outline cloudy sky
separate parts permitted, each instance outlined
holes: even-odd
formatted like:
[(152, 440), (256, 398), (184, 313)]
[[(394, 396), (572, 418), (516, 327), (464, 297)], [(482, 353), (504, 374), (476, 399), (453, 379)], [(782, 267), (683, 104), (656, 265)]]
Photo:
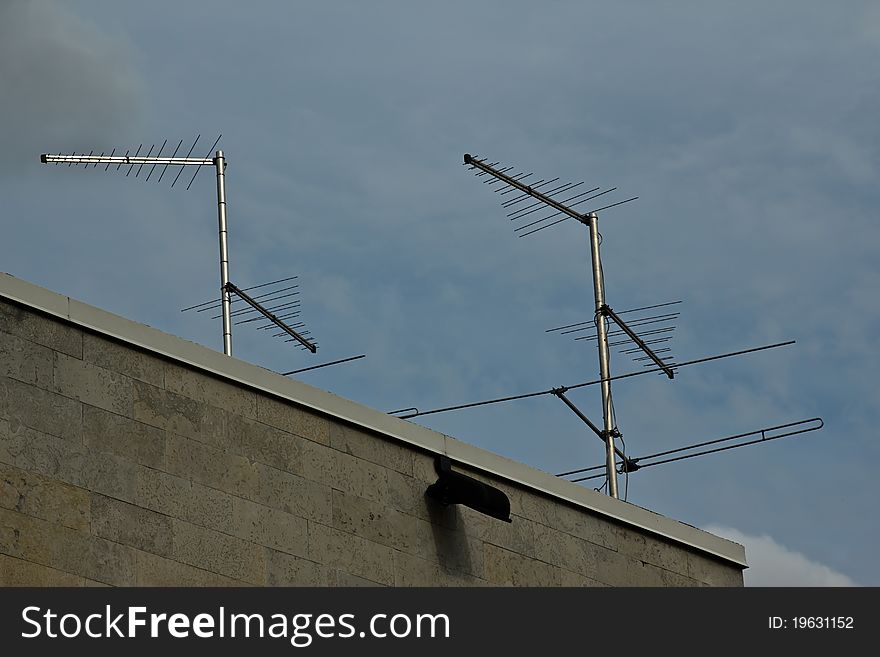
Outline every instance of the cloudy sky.
[[(214, 296), (218, 285), (215, 190), (209, 170), (188, 191), (118, 173), (39, 165), (39, 153), (122, 149), (201, 136), (200, 150), (221, 133), (227, 168), (232, 280), (242, 287), (298, 274), (304, 319), (320, 345), (315, 357), (242, 326), (234, 335), (236, 356), (281, 372), (366, 352), (363, 360), (301, 375), (304, 381), (380, 409), (430, 409), (596, 379), (596, 345), (545, 332), (546, 328), (590, 319), (592, 300), (587, 232), (572, 221), (520, 240), (497, 196), (461, 165), (463, 152), (475, 153), (544, 177), (620, 188), (614, 201), (638, 195), (640, 200), (599, 214), (608, 303), (618, 309), (682, 299), (672, 352), (681, 361), (792, 339), (796, 346), (682, 369), (673, 383), (655, 374), (614, 383), (616, 417), (630, 453), (636, 456), (820, 415), (827, 425), (821, 432), (649, 469), (620, 482), (630, 502), (745, 543), (753, 565), (748, 584), (879, 585), (877, 519), (880, 332), (879, 206), (880, 12), (875, 3), (765, 2), (712, 3), (586, 2), (150, 2), (1, 0), (0, 5), (0, 190), (4, 204), (0, 270), (220, 350), (220, 325), (178, 309)], [(603, 447), (558, 400), (545, 397), (419, 418), (415, 421), (552, 473), (603, 462)], [(597, 424), (601, 419), (598, 388), (588, 386), (569, 395)], [(636, 371), (641, 365), (615, 352), (613, 373)]]

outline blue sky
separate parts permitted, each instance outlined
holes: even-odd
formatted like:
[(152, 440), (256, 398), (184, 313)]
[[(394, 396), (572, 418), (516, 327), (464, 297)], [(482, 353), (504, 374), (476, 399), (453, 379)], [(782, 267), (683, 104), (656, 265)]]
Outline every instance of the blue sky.
[[(383, 410), (414, 406), (424, 410), (596, 379), (596, 346), (545, 333), (545, 329), (590, 318), (592, 298), (587, 231), (573, 222), (518, 240), (496, 198), (460, 165), (463, 152), (475, 153), (547, 177), (621, 188), (617, 200), (638, 194), (640, 200), (600, 214), (608, 303), (618, 309), (682, 299), (673, 352), (681, 361), (795, 338), (796, 346), (682, 370), (673, 383), (660, 376), (639, 377), (613, 385), (618, 423), (631, 454), (638, 455), (820, 415), (827, 427), (802, 437), (637, 472), (629, 478), (628, 501), (745, 542), (751, 558), (791, 565), (791, 582), (878, 585), (876, 485), (880, 311), (878, 145), (880, 10), (870, 3), (765, 2), (715, 3), (509, 2), (141, 3), (4, 0), (0, 5), (0, 83), (3, 87), (0, 186), (5, 205), (0, 270), (219, 350), (220, 326), (178, 309), (211, 297), (219, 284), (213, 177), (205, 171), (189, 191), (109, 172), (41, 166), (39, 153), (120, 149), (202, 136), (204, 148), (220, 133), (226, 155), (232, 280), (242, 287), (290, 275), (301, 277), (303, 318), (321, 345), (315, 357), (243, 327), (235, 333), (235, 355), (281, 372), (366, 352), (367, 359), (302, 375), (304, 381)], [(557, 399), (543, 398), (418, 418), (418, 422), (552, 473), (602, 462), (602, 446)], [(569, 395), (595, 421), (602, 419), (597, 387)], [(639, 367), (618, 354), (611, 368), (621, 374)]]

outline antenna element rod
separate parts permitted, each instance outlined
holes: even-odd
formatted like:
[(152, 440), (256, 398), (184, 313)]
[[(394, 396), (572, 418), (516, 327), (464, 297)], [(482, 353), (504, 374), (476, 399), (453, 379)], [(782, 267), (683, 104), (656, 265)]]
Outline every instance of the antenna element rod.
[[(401, 419), (409, 419), (414, 417), (475, 407), (535, 397), (544, 395), (555, 394), (555, 388), (541, 391), (527, 393), (435, 409), (422, 411), (400, 416)], [(795, 344), (794, 340), (752, 348), (671, 364), (674, 370), (684, 367), (767, 350)], [(614, 376), (607, 379), (609, 381), (626, 379), (647, 374), (662, 372), (661, 368), (651, 368)], [(604, 379), (598, 379), (562, 387), (563, 392), (588, 386), (600, 384)]]
[[(325, 363), (288, 372), (281, 373), (285, 376), (321, 368), (360, 359), (366, 357), (366, 353), (361, 355), (355, 356), (337, 360)], [(403, 409), (407, 411), (412, 409)]]

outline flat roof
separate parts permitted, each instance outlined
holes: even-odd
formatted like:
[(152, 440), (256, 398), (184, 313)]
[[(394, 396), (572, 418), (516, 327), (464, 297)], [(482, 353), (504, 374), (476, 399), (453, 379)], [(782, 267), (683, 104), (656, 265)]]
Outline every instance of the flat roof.
[(0, 271), (0, 297), (78, 326), (253, 389), (261, 391), (431, 453), (446, 455), (454, 461), (611, 519), (618, 522), (690, 547), (742, 567), (747, 567), (743, 546), (630, 503), (619, 500), (402, 419), (219, 352), (56, 293)]

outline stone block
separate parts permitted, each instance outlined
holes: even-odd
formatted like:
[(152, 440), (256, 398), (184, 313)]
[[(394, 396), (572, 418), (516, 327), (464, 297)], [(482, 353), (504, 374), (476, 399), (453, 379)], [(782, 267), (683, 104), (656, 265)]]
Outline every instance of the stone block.
[(79, 453), (83, 450), (78, 444), (30, 428), (17, 422), (0, 418), (0, 462), (28, 471), (37, 473), (50, 478), (58, 476), (62, 464), (70, 455)]
[(136, 379), (160, 387), (164, 387), (164, 361), (158, 357), (139, 350), (135, 348), (98, 335), (85, 332), (83, 336), (82, 352), (82, 360), (97, 366), (103, 369), (113, 371), (132, 379)]
[(0, 416), (8, 420), (13, 429), (20, 424), (44, 433), (81, 443), (82, 427), (82, 405), (79, 401), (6, 377), (0, 377)]
[(224, 446), (251, 460), (266, 464), (278, 469), (297, 474), (303, 474), (302, 445), (305, 439), (264, 423), (237, 415), (228, 415), (228, 437)]
[(627, 531), (611, 520), (605, 519), (582, 508), (576, 507), (561, 502), (555, 506), (555, 512), (550, 518), (554, 527), (564, 532), (612, 550), (617, 550), (621, 533)]
[(8, 510), (0, 509), (0, 553), (46, 566), (96, 581), (117, 586), (131, 586), (134, 581), (134, 554), (130, 548), (75, 530)]
[(59, 319), (46, 316), (42, 314), (5, 301), (0, 301), (0, 331), (12, 334), (48, 348), (78, 358), (82, 358), (82, 331), (78, 328)]
[(137, 473), (135, 484), (135, 496), (133, 501), (140, 506), (197, 525), (228, 533), (232, 533), (233, 497), (228, 494), (175, 475), (142, 467)]
[(322, 563), (332, 568), (343, 570), (347, 572), (381, 584), (393, 585), (392, 549), (357, 536), (317, 523), (311, 522), (309, 526), (309, 556), (311, 560)]
[[(667, 586), (665, 582), (673, 580), (673, 573), (649, 564), (650, 568), (637, 557), (620, 552), (551, 528), (538, 525), (538, 532), (536, 536), (537, 556), (540, 560), (573, 572), (606, 585), (619, 586)], [(669, 577), (659, 572), (655, 570), (669, 573)]]
[(592, 587), (607, 587), (608, 585), (581, 574), (570, 571), (563, 568), (560, 575), (560, 586), (565, 587), (594, 588)]
[(445, 527), (415, 518), (418, 544), (413, 553), (429, 561), (438, 563), (445, 571), (462, 573), (482, 578), (485, 574), (484, 553), (484, 544), (482, 540), (469, 536), (461, 531), (451, 530)]
[(248, 586), (248, 583), (163, 557), (142, 551), (136, 551), (135, 570), (135, 586), (144, 587), (219, 587)]
[(645, 570), (645, 583), (636, 586), (679, 587), (702, 587), (706, 585), (681, 573), (670, 571), (649, 563), (642, 563)]
[(594, 576), (599, 563), (602, 558), (601, 552), (608, 552), (607, 548), (601, 547), (566, 533), (541, 525), (536, 525), (536, 555), (538, 559), (555, 566), (586, 576)]
[(620, 553), (598, 547), (594, 548), (592, 559), (593, 572), (581, 573), (610, 586), (622, 587), (645, 586), (661, 586), (660, 573), (647, 567), (641, 561)]
[(221, 451), (194, 440), (173, 434), (167, 434), (166, 467), (168, 472), (232, 494), (254, 500), (258, 500), (260, 481), (258, 465), (243, 457), (226, 451)]
[(133, 410), (133, 394), (132, 379), (112, 370), (108, 370), (67, 355), (55, 352), (53, 391), (70, 398), (122, 415), (131, 417)]
[(80, 445), (19, 425), (15, 426), (0, 421), (0, 462), (42, 475), (47, 478), (53, 478), (80, 488), (98, 492), (120, 499), (130, 500), (133, 496), (135, 475), (141, 466), (111, 454), (87, 450)]
[(257, 419), (264, 423), (313, 441), (326, 445), (330, 444), (329, 434), (330, 430), (330, 421), (325, 417), (289, 402), (264, 395), (260, 395), (257, 399)]
[(153, 468), (164, 469), (165, 463), (165, 431), (149, 425), (85, 404), (83, 408), (83, 443), (86, 447), (118, 455), (128, 460)]
[(84, 582), (83, 577), (25, 560), (0, 554), (0, 587), (75, 587), (82, 586)]
[(92, 534), (108, 540), (162, 556), (170, 556), (172, 552), (172, 526), (170, 517), (150, 510), (98, 494), (92, 494), (92, 521), (91, 530)]
[(482, 480), (489, 485), (499, 489), (506, 494), (510, 502), (512, 515), (527, 519), (532, 522), (553, 525), (554, 521), (556, 502), (540, 494), (519, 487), (502, 480), (483, 476)]
[(343, 570), (335, 570), (335, 585), (338, 587), (381, 587), (386, 585), (377, 583), (367, 579), (353, 575)]
[(386, 502), (389, 498), (387, 470), (381, 466), (336, 450), (316, 445), (303, 447), (304, 476), (309, 479), (326, 484), (336, 489), (376, 502)]
[(413, 469), (413, 477), (427, 484), (433, 483), (437, 480), (438, 476), (435, 465), (436, 459), (436, 455), (416, 450), (412, 451)]
[(84, 577), (82, 586), (89, 588), (110, 588), (111, 585), (105, 583), (92, 580), (85, 578)]
[(537, 539), (539, 529), (538, 524), (524, 518), (514, 516), (511, 523), (504, 522), (481, 513), (467, 507), (459, 506), (458, 510), (461, 530), (468, 535), (479, 539), (483, 541), (533, 558), (537, 557), (538, 550)]
[(613, 522), (595, 515), (583, 508), (572, 506), (562, 501), (522, 488), (501, 482), (494, 485), (503, 489), (510, 499), (512, 515), (525, 518), (533, 522), (557, 529), (611, 549), (616, 549), (618, 526)]
[(336, 451), (328, 446), (304, 439), (300, 445), (301, 475), (309, 480), (330, 485), (334, 480), (333, 472), (335, 465)]
[(271, 548), (276, 551), (302, 557), (308, 556), (308, 521), (304, 518), (292, 515), (283, 511), (235, 497), (233, 501), (232, 534), (253, 543)]
[(333, 422), (330, 426), (330, 446), (337, 450), (407, 475), (413, 476), (413, 450), (390, 440), (338, 422)]
[(360, 497), (351, 495), (334, 489), (332, 502), (333, 506), (333, 527), (344, 532), (360, 536), (374, 542), (408, 552), (413, 553), (418, 550), (420, 543), (417, 524), (418, 519), (380, 503), (372, 502)]
[(175, 519), (173, 523), (173, 559), (196, 567), (256, 585), (265, 585), (267, 568), (265, 551), (263, 547), (232, 536)]
[(687, 552), (685, 548), (635, 530), (621, 531), (619, 537), (618, 551), (645, 563), (652, 564), (666, 570), (686, 575), (688, 571)]
[(437, 563), (429, 561), (417, 556), (399, 551), (395, 551), (393, 556), (394, 586), (401, 587), (438, 587), (461, 586), (473, 587), (490, 585), (487, 581), (461, 572), (447, 570)]
[(241, 386), (214, 377), (207, 373), (169, 362), (165, 363), (164, 380), (164, 389), (176, 394), (216, 408), (223, 409), (230, 413), (257, 419), (257, 394), (253, 391)]
[(51, 349), (5, 332), (0, 331), (0, 376), (5, 376), (44, 389), (52, 388), (53, 374), (54, 354)]
[(86, 490), (8, 465), (0, 463), (0, 507), (12, 510), (77, 530), (88, 529), (90, 522), (90, 494)]
[(439, 564), (408, 553), (394, 551), (393, 558), (394, 587), (439, 587), (445, 584), (444, 572)]
[(517, 487), (509, 486), (507, 493), (511, 501), (511, 513), (538, 523), (555, 524), (555, 512), (559, 502), (540, 494)]
[(121, 500), (133, 501), (135, 495), (137, 474), (144, 467), (112, 454), (79, 448), (76, 452), (71, 451), (59, 464), (58, 477), (62, 480), (88, 490)]
[(227, 421), (226, 412), (202, 402), (138, 381), (133, 381), (134, 390), (133, 419), (164, 430), (209, 444), (221, 444), (226, 439)]
[(562, 569), (491, 544), (485, 544), (485, 578), (491, 583), (502, 586), (531, 587), (560, 586), (562, 581)]
[(328, 525), (332, 525), (332, 499), (330, 486), (301, 477), (266, 465), (258, 464), (260, 483), (257, 501), (266, 506)]
[(743, 576), (741, 568), (735, 565), (725, 563), (719, 560), (691, 552), (687, 552), (687, 576), (693, 579), (711, 586), (732, 587), (743, 587)]
[(393, 508), (426, 521), (437, 523), (450, 528), (457, 528), (458, 517), (455, 511), (455, 507), (443, 507), (426, 496), (425, 493), (430, 483), (401, 473), (393, 470), (386, 470), (386, 477), (388, 485), (388, 498), (386, 503)]
[(267, 586), (290, 586), (323, 587), (337, 584), (335, 571), (320, 563), (267, 548), (267, 561), (268, 567)]

